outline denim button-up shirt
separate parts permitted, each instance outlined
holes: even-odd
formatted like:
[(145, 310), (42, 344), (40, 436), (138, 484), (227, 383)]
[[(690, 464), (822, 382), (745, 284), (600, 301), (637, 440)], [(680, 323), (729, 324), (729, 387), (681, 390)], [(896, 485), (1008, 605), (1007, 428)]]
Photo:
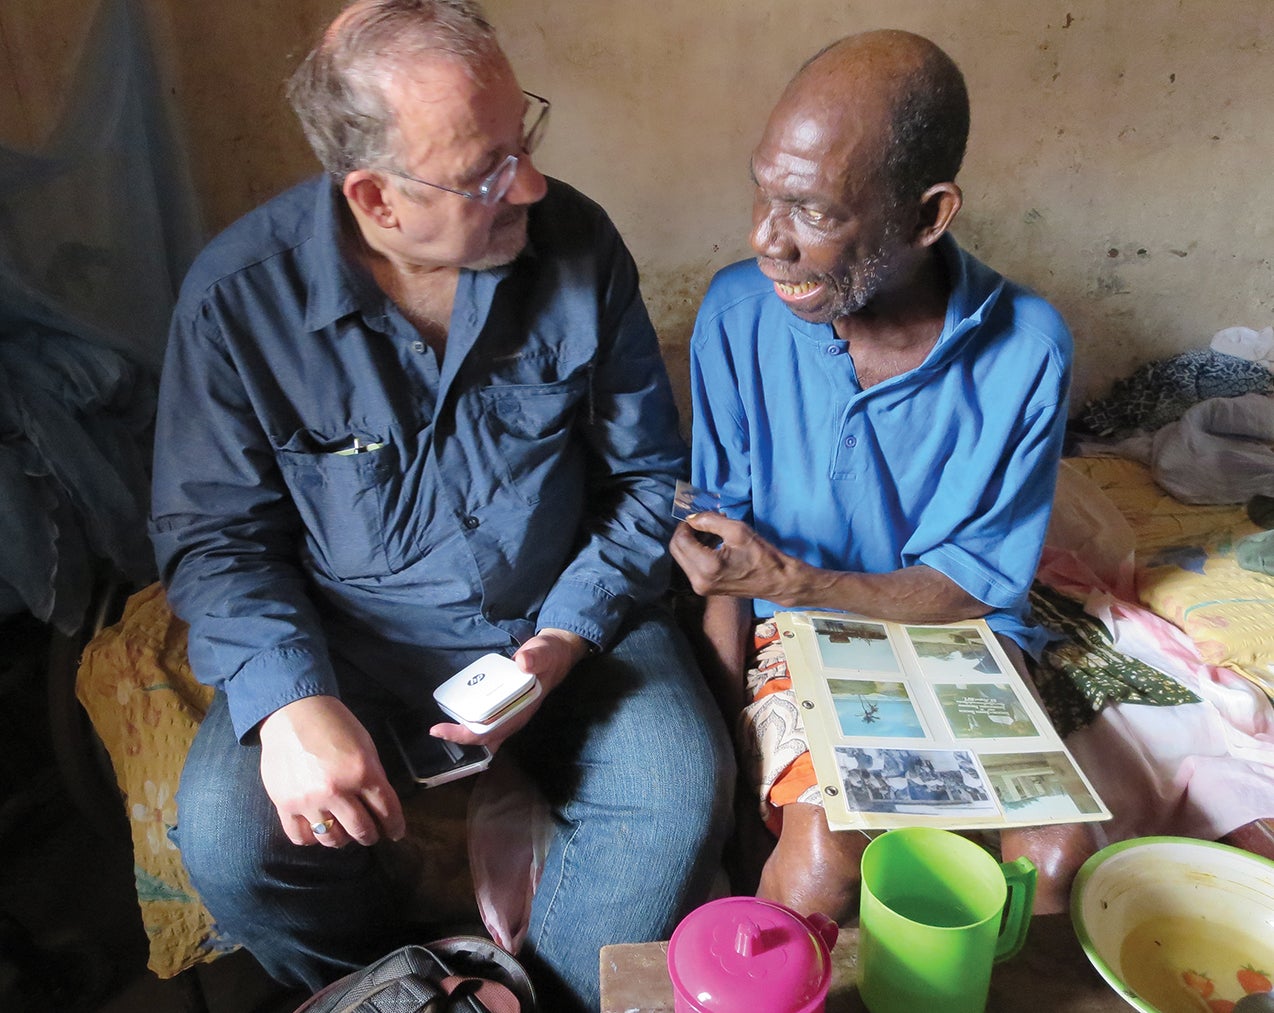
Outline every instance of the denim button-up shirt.
[(461, 274), (442, 362), (344, 249), (341, 196), (329, 179), (301, 184), (245, 217), (210, 244), (188, 275), (175, 313), (161, 386), (150, 531), (172, 607), (190, 626), (190, 658), (197, 677), (225, 690), (241, 738), (274, 709), (310, 694), (355, 694), (370, 684), (409, 705), (482, 652), (508, 650), (540, 628), (561, 627), (605, 647), (632, 606), (654, 600), (666, 586), (672, 488), (686, 461), (673, 398), (630, 255), (602, 209), (559, 181), (530, 212), (530, 246), (511, 266)]

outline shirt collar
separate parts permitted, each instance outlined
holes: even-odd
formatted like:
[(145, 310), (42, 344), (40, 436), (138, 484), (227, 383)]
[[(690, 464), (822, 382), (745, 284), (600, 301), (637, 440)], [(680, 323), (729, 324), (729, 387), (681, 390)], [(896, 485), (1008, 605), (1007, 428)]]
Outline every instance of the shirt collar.
[(314, 180), (313, 231), (300, 250), (304, 273), (308, 281), (307, 304), (305, 326), (312, 331), (317, 331), (343, 317), (364, 308), (368, 302), (368, 279), (347, 254), (345, 248), (347, 243), (342, 226), (343, 196), (337, 184), (331, 177), (325, 175)]
[(951, 288), (943, 330), (929, 357), (928, 362), (936, 362), (947, 347), (959, 342), (962, 336), (979, 327), (998, 300), (1004, 286), (1004, 278), (989, 268), (959, 246), (954, 237), (947, 233), (939, 239), (938, 250), (946, 265)]

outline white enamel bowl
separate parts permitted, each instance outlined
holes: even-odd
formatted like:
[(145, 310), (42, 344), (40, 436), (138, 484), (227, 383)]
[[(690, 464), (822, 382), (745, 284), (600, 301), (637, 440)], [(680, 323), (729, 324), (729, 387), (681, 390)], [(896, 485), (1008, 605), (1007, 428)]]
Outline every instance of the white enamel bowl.
[(1274, 975), (1274, 862), (1225, 845), (1176, 837), (1146, 837), (1111, 845), (1091, 857), (1080, 870), (1071, 893), (1071, 918), (1080, 942), (1095, 968), (1133, 1007), (1146, 1013), (1225, 1013), (1247, 993), (1270, 990), (1269, 978)]

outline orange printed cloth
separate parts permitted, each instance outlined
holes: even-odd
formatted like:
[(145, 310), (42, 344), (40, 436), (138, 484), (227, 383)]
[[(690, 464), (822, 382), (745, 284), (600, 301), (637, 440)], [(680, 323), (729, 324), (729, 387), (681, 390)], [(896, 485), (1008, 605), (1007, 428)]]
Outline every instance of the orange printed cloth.
[(823, 798), (815, 776), (802, 717), (792, 688), (785, 655), (774, 619), (759, 621), (753, 630), (753, 650), (748, 660), (746, 682), (750, 702), (740, 715), (738, 731), (744, 766), (750, 781), (758, 790), (762, 818), (776, 834), (781, 820), (780, 807), (796, 801), (822, 805)]

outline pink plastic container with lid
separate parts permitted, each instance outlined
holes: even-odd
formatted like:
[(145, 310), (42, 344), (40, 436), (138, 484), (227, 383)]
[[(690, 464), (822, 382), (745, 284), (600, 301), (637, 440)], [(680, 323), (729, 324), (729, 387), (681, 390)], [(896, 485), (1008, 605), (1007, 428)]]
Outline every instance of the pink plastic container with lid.
[(668, 950), (668, 967), (674, 990), (674, 1013), (742, 1013), (748, 1011), (771, 1013), (823, 1013), (831, 978), (831, 950), (839, 932), (835, 922), (820, 913), (806, 918), (780, 904), (749, 897), (729, 897), (707, 903), (686, 916), (673, 933)]

